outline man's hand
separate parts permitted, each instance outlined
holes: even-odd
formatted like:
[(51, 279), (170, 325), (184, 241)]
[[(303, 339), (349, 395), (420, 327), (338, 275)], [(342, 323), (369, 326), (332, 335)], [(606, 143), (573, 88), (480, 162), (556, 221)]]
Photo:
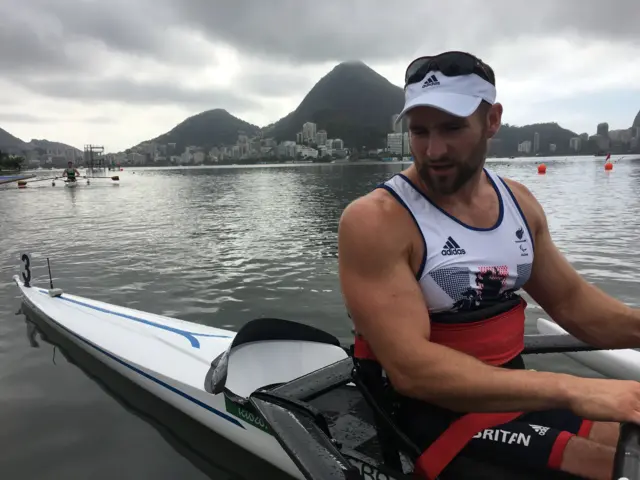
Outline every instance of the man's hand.
[(582, 378), (574, 383), (569, 408), (576, 414), (585, 418), (596, 421), (614, 422), (632, 422), (640, 425), (640, 382), (623, 380), (603, 379)]

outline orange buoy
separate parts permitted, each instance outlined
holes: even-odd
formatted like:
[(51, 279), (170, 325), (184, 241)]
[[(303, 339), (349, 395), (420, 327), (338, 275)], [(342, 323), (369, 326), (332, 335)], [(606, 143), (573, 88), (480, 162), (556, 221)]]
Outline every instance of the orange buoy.
[(604, 165), (605, 172), (606, 171), (608, 171), (612, 170), (613, 166), (613, 164), (611, 162), (607, 161)]
[(546, 172), (546, 166), (543, 162), (542, 164), (539, 164), (537, 170), (539, 174), (545, 174)]

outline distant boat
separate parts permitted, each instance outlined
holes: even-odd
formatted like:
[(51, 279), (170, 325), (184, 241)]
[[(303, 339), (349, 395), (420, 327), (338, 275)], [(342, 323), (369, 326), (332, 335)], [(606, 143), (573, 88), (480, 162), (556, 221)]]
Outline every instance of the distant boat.
[(24, 175), (12, 175), (0, 176), (0, 184), (9, 183), (13, 182), (27, 179), (35, 177), (37, 175), (32, 174), (26, 175), (22, 174)]

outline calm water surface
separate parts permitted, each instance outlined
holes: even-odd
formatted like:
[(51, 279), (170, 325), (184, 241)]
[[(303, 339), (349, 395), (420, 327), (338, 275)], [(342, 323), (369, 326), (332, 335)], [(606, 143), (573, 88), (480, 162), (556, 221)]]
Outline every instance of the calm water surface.
[[(10, 278), (19, 271), (18, 254), (29, 251), (36, 266), (35, 283), (46, 283), (46, 257), (50, 257), (55, 285), (82, 296), (200, 323), (234, 329), (259, 316), (282, 317), (319, 326), (348, 342), (351, 328), (344, 313), (337, 280), (336, 236), (339, 217), (346, 204), (403, 168), (399, 165), (333, 165), (239, 167), (235, 168), (127, 169), (120, 173), (120, 186), (113, 186), (110, 180), (96, 180), (88, 187), (67, 189), (42, 181), (19, 191), (14, 185), (0, 189), (0, 306), (0, 479), (191, 479), (282, 478), (275, 470), (232, 446), (70, 348), (67, 360), (59, 350), (40, 340), (37, 348), (30, 345), (24, 316), (15, 314), (21, 303)], [(576, 269), (590, 281), (629, 304), (637, 305), (640, 268), (637, 245), (640, 238), (640, 162), (622, 158), (609, 173), (592, 157), (548, 162), (548, 174), (538, 175), (533, 161), (490, 161), (489, 166), (501, 174), (522, 182), (536, 195), (546, 210), (554, 240)], [(560, 354), (527, 359), (531, 367), (596, 376)], [(534, 319), (544, 314), (535, 304), (529, 304), (528, 330), (534, 332)]]

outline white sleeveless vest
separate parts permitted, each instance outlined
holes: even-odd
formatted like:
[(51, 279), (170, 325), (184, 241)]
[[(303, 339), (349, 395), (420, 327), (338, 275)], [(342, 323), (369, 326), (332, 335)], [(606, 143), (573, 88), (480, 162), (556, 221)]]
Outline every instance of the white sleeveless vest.
[(379, 186), (389, 192), (410, 212), (423, 238), (425, 253), (417, 277), (430, 313), (452, 312), (469, 312), (512, 299), (516, 291), (520, 289), (529, 278), (534, 256), (532, 235), (525, 218), (512, 192), (502, 178), (485, 168), (486, 175), (496, 192), (499, 202), (499, 215), (496, 224), (490, 228), (477, 228), (464, 224), (441, 209), (424, 194), (403, 174), (398, 174)]

